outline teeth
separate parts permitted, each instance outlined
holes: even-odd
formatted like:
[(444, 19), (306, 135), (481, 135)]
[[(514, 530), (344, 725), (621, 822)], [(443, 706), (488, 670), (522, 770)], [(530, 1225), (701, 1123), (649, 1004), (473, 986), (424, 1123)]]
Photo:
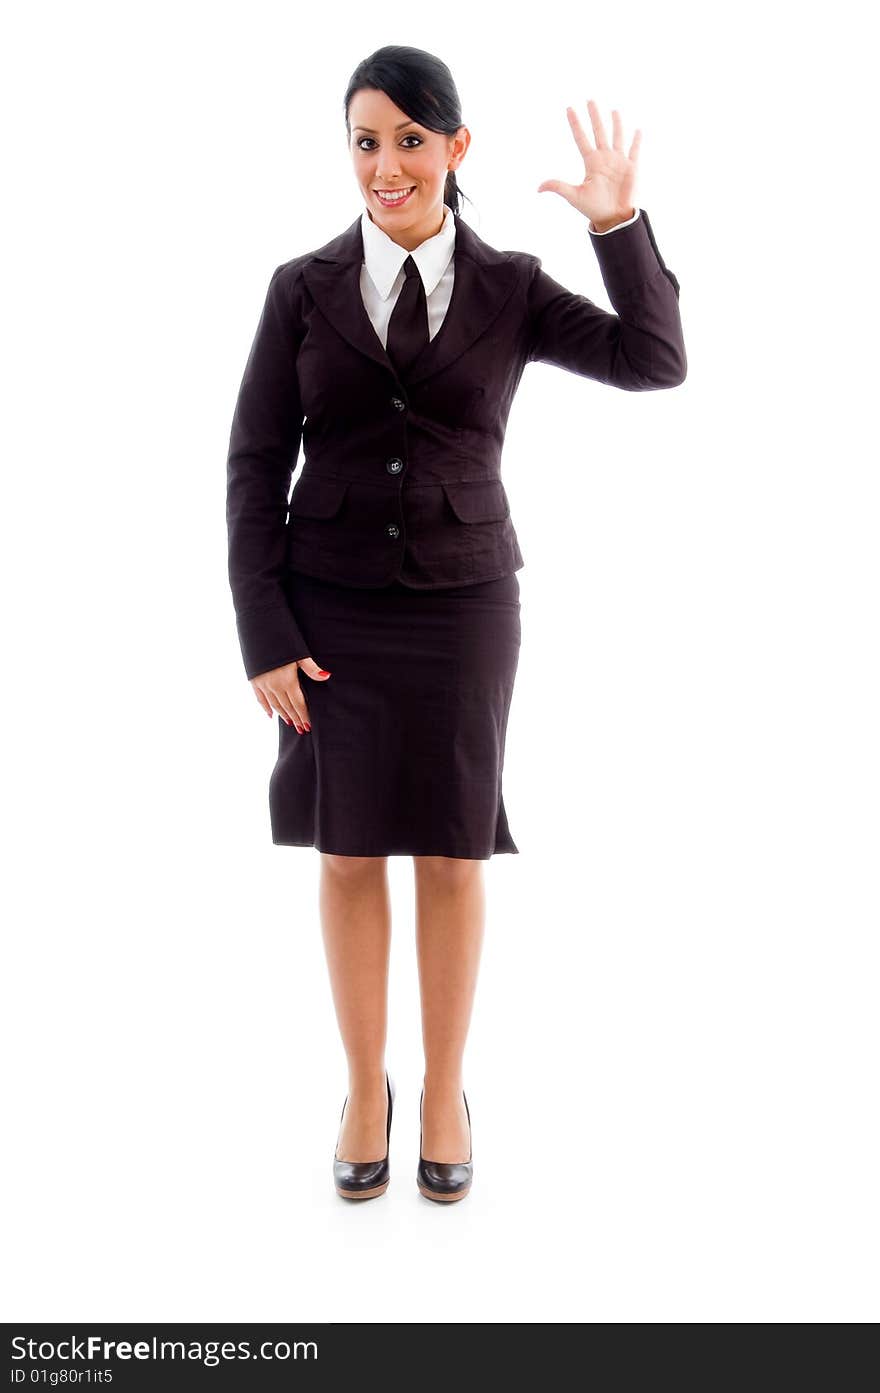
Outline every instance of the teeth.
[(412, 191), (410, 190), (399, 191), (394, 194), (388, 194), (383, 191), (376, 190), (377, 195), (382, 201), (389, 202), (395, 202), (399, 201)]

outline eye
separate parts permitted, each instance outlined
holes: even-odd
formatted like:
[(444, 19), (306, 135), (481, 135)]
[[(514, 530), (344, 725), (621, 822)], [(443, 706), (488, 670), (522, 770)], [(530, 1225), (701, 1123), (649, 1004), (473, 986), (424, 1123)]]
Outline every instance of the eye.
[[(363, 141), (370, 141), (375, 144), (373, 137), (365, 136), (358, 140), (357, 145), (359, 149), (364, 150)], [(419, 146), (424, 143), (421, 137), (411, 134), (402, 138), (405, 140), (415, 140)], [(408, 146), (404, 148), (417, 148), (417, 146)]]

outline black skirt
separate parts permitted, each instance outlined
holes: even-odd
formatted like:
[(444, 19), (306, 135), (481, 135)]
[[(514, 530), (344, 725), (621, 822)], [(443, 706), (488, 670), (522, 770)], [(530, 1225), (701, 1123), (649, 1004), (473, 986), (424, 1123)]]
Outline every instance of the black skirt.
[(285, 581), (289, 601), (314, 660), (333, 675), (319, 682), (300, 670), (299, 677), (311, 718), (312, 731), (301, 734), (278, 715), (279, 747), (268, 788), (273, 843), (314, 847), (323, 852), (355, 856), (426, 855), (486, 859), (499, 852), (518, 853), (509, 829), (501, 788), (507, 724), (521, 642), (519, 583), (516, 574), (463, 586), (418, 590), (396, 581), (382, 588), (353, 588), (289, 570)]

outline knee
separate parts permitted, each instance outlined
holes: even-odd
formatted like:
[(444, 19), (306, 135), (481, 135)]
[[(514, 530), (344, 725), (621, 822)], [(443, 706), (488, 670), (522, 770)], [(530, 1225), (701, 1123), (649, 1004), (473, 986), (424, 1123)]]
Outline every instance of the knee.
[(346, 881), (361, 881), (371, 876), (384, 874), (387, 866), (387, 856), (355, 856), (321, 853), (322, 869), (334, 877)]
[(476, 859), (440, 856), (414, 856), (417, 877), (436, 888), (443, 888), (452, 891), (468, 888), (480, 879), (483, 861)]

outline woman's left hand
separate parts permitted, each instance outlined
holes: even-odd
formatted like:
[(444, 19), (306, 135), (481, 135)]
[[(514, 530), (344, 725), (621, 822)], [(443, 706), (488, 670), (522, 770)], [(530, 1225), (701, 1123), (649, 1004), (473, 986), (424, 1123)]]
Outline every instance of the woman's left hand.
[(604, 231), (636, 214), (633, 199), (637, 160), (642, 132), (636, 129), (628, 154), (624, 153), (622, 124), (619, 112), (612, 109), (613, 141), (610, 147), (596, 103), (589, 99), (587, 103), (597, 148), (592, 147), (573, 106), (566, 108), (573, 135), (584, 161), (585, 175), (583, 182), (577, 185), (558, 180), (544, 180), (537, 191), (556, 191), (590, 220), (597, 231)]

